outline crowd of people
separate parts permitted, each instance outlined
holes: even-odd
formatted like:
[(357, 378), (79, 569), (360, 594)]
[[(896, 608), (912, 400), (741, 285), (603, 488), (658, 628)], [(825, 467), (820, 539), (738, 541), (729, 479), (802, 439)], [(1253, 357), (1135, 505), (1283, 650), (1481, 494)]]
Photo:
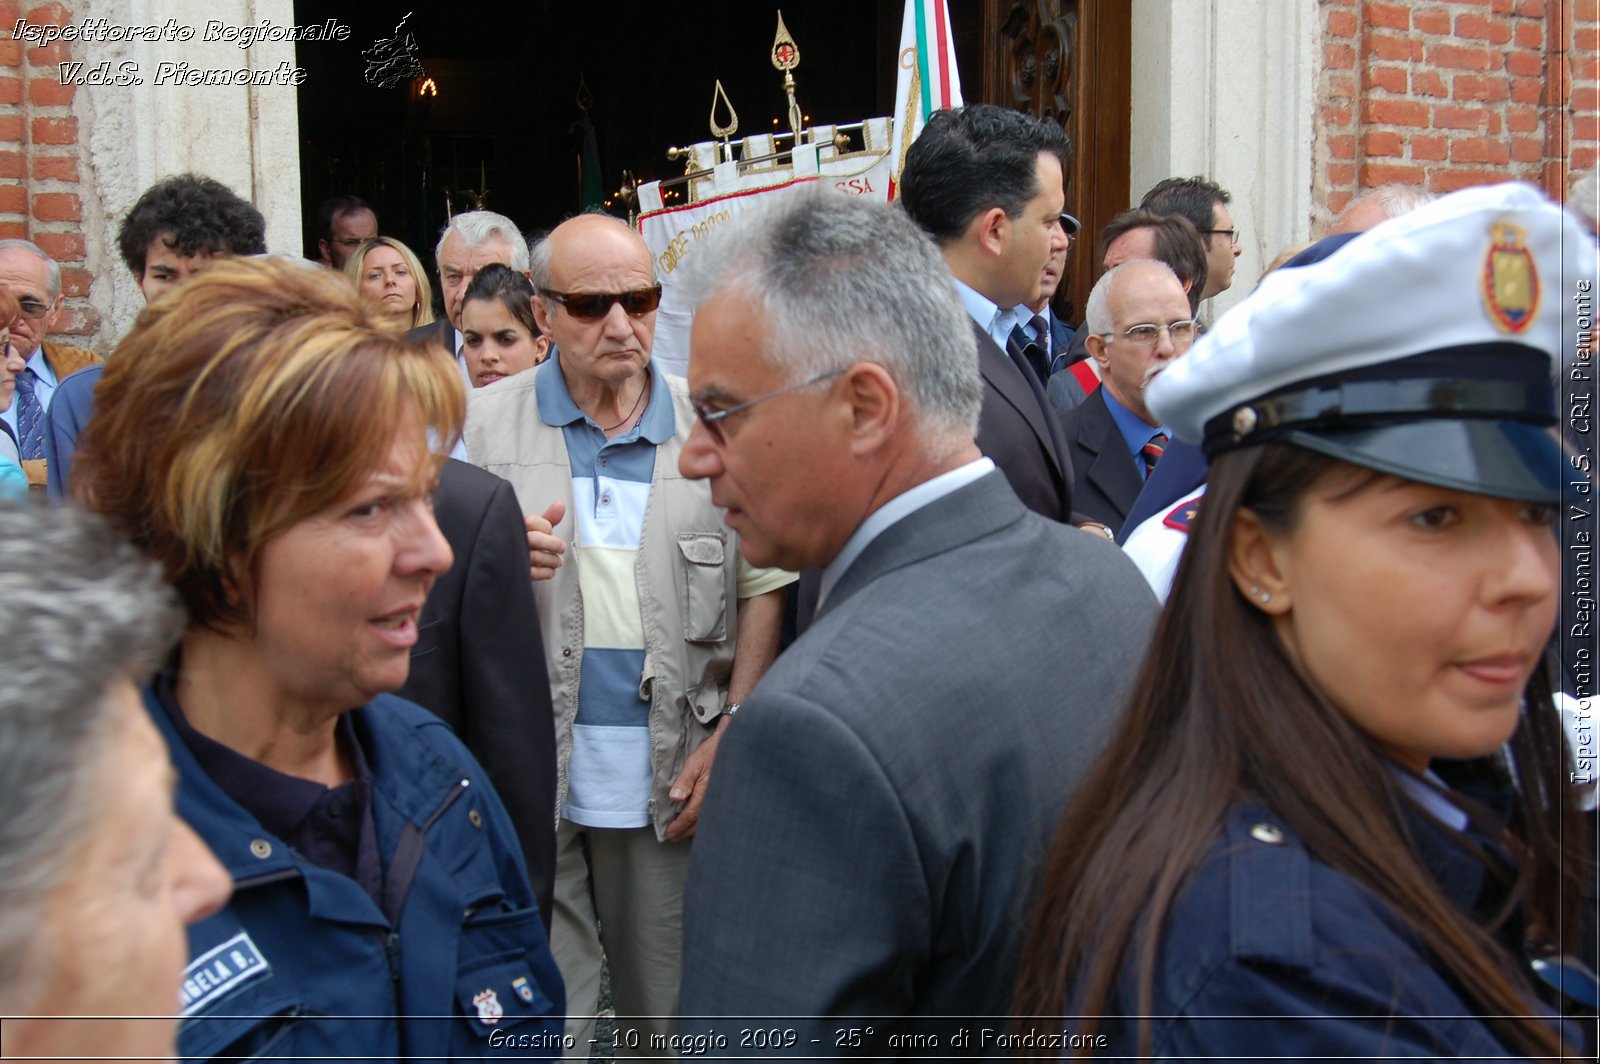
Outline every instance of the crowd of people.
[(1590, 563), (1561, 548), (1563, 490), (1589, 481), (1593, 439), (1561, 432), (1561, 381), (1592, 381), (1595, 220), (1523, 185), (1483, 186), (1439, 198), (1388, 187), (1356, 199), (1321, 241), (1286, 250), (1237, 307), (1210, 321), (1205, 301), (1234, 285), (1242, 234), (1227, 191), (1202, 177), (1164, 180), (1099, 233), (1100, 272), (1079, 324), (1063, 320), (1056, 295), (1079, 227), (1062, 187), (1068, 145), (1057, 126), (1000, 106), (937, 112), (909, 150), (894, 205), (811, 189), (718, 226), (683, 266), (694, 314), (686, 379), (651, 359), (661, 285), (653, 255), (629, 223), (591, 212), (534, 237), (488, 210), (449, 218), (427, 268), (353, 195), (322, 205), (313, 257), (269, 255), (261, 214), (218, 181), (183, 174), (146, 190), (123, 221), (117, 246), (149, 303), (108, 359), (45, 339), (61, 311), (60, 269), (29, 241), (0, 240), (0, 608), (7, 690), (0, 694), (0, 1003), (7, 1054), (207, 1059), (672, 1056), (1560, 1057), (1594, 1052), (1595, 895), (1592, 689), (1563, 654), (1563, 574)]

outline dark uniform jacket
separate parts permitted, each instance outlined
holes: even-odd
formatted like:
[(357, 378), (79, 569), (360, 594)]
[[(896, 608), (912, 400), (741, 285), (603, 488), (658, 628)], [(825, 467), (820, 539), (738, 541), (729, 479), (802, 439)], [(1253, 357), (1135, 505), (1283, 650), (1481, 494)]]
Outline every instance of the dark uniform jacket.
[(184, 1059), (279, 1057), (443, 1060), (502, 1055), (507, 1048), (558, 1056), (565, 993), (533, 898), (510, 820), (478, 764), (442, 721), (413, 704), (387, 694), (350, 713), (371, 774), (370, 806), (383, 868), (382, 905), (349, 876), (311, 864), (231, 798), (201, 769), (152, 690), (145, 690), (147, 708), (165, 738), (180, 778), (177, 811), (214, 852), (236, 882), (232, 898), (223, 910), (189, 928), (190, 962), (185, 974), (178, 1052)]
[[(1277, 817), (1258, 805), (1240, 805), (1230, 814), (1218, 839), (1171, 912), (1156, 967), (1152, 1007), (1152, 1054), (1159, 1059), (1423, 1059), (1503, 1058), (1509, 1055), (1450, 980), (1425, 954), (1417, 935), (1374, 893), (1310, 855)], [(1501, 900), (1483, 865), (1454, 842), (1449, 834), (1419, 815), (1411, 818), (1416, 851), (1449, 897), (1465, 911), (1486, 916)], [(1109, 1044), (1095, 1052), (1109, 1056), (1137, 1053), (1137, 1024), (1123, 1019), (1109, 1029)], [(1137, 1000), (1131, 974), (1122, 983), (1123, 1001)], [(1520, 938), (1515, 920), (1502, 931), (1502, 938)], [(1538, 1002), (1529, 1000), (1529, 1012), (1541, 1010)], [(1520, 955), (1520, 941), (1508, 943)]]

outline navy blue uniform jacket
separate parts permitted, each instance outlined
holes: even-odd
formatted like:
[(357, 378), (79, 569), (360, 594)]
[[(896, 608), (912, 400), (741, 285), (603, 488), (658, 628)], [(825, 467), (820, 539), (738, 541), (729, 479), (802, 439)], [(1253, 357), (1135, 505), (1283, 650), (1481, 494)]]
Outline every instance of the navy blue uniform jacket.
[(413, 704), (388, 694), (350, 712), (372, 774), (371, 806), (384, 872), (382, 907), (351, 878), (308, 863), (230, 798), (199, 767), (148, 688), (145, 705), (165, 736), (180, 779), (177, 809), (235, 878), (234, 894), (225, 909), (189, 928), (190, 963), (185, 975), (178, 1053), (185, 1059), (270, 1055), (312, 1059), (342, 1058), (443, 1060), (505, 1054), (505, 1046), (558, 1056), (564, 994), (508, 816), (479, 765), (442, 721)]
[[(1418, 938), (1383, 900), (1350, 878), (1312, 857), (1276, 817), (1259, 806), (1243, 805), (1232, 811), (1218, 840), (1171, 910), (1154, 976), (1151, 1050), (1156, 1059), (1417, 1059), (1505, 1058), (1510, 1056), (1448, 978), (1426, 956)], [(1449, 897), (1467, 912), (1476, 911), (1486, 875), (1481, 865), (1435, 828), (1417, 833), (1418, 852)], [(1138, 1053), (1136, 1023), (1122, 1019), (1108, 1029), (1109, 1044), (1095, 1050), (1102, 1057)], [(1120, 986), (1123, 1005), (1137, 1000), (1131, 973)], [(1529, 1013), (1541, 1008), (1530, 998)]]

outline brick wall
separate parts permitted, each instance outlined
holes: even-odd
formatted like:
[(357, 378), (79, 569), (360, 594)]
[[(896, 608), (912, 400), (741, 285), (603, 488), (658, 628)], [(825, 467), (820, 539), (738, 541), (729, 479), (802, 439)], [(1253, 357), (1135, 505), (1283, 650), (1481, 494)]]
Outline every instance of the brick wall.
[(1392, 182), (1423, 186), (1435, 193), (1510, 179), (1530, 180), (1564, 200), (1570, 172), (1596, 167), (1600, 135), (1600, 0), (1322, 0), (1323, 66), (1319, 86), (1314, 200), (1319, 206), (1319, 223), (1340, 210), (1358, 190)]
[(73, 60), (73, 43), (58, 41), (46, 46), (29, 45), (11, 38), (11, 30), (20, 17), (36, 24), (65, 25), (70, 14), (59, 2), (28, 7), (11, 0), (0, 0), (0, 237), (24, 237), (37, 243), (61, 265), (66, 308), (52, 335), (88, 336), (98, 331), (99, 315), (87, 300), (93, 278), (85, 268), (85, 246), (81, 231), (83, 204), (80, 194), (78, 120), (71, 112), (76, 86), (62, 85), (57, 64)]

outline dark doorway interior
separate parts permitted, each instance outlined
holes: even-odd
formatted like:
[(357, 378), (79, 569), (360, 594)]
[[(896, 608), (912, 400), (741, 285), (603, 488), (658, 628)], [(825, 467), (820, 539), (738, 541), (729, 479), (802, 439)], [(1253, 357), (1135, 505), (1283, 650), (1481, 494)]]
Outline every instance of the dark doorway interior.
[[(363, 52), (379, 39), (392, 37), (405, 7), (374, 12), (312, 2), (295, 3), (296, 21), (303, 26), (333, 17), (352, 27), (349, 41), (300, 44), (297, 57), (308, 76), (299, 92), (302, 198), (309, 231), (318, 204), (329, 195), (354, 192), (374, 204), (384, 233), (407, 241), (430, 266), (437, 232), (446, 219), (446, 192), (455, 211), (466, 209), (464, 190), (489, 189), (485, 206), (508, 215), (527, 231), (545, 230), (582, 206), (577, 166), (580, 81), (588, 87), (605, 191), (616, 191), (626, 167), (641, 181), (682, 173), (682, 164), (666, 161), (665, 148), (711, 138), (707, 124), (715, 79), (720, 79), (739, 117), (741, 135), (770, 129), (787, 112), (781, 74), (769, 63), (779, 4), (733, 0), (696, 4), (535, 0), (523, 5), (417, 4), (406, 24), (438, 95), (419, 96), (415, 78), (385, 89), (368, 83)], [(800, 105), (815, 121), (841, 123), (890, 113), (902, 0), (791, 0), (782, 13), (802, 56), (795, 74)], [(976, 11), (957, 17), (958, 46), (976, 50)]]

